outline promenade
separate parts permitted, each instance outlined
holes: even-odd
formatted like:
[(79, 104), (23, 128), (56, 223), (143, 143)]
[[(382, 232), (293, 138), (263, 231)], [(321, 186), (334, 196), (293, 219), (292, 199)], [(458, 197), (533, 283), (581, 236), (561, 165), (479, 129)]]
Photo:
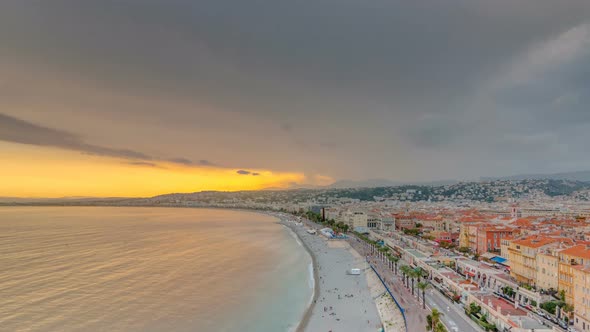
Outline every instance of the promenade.
[[(404, 285), (401, 273), (396, 274), (389, 266), (387, 260), (383, 261), (375, 254), (371, 255), (371, 249), (370, 245), (355, 237), (351, 237), (349, 241), (352, 247), (364, 255), (385, 281), (388, 287), (405, 312), (409, 332), (426, 331), (426, 316), (430, 313), (432, 308), (436, 308), (443, 313), (441, 320), (450, 332), (478, 332), (483, 330), (467, 317), (463, 312), (461, 305), (452, 302), (447, 298), (431, 287), (426, 292), (426, 310), (422, 308), (422, 295), (420, 290), (416, 287), (413, 297), (411, 291), (411, 280), (409, 280), (409, 288)], [(401, 259), (398, 263), (398, 268), (403, 265), (410, 265)], [(414, 283), (416, 286), (418, 282), (416, 279)]]
[(368, 257), (369, 262), (381, 276), (390, 290), (404, 310), (406, 318), (407, 330), (413, 332), (426, 331), (426, 317), (430, 311), (422, 309), (422, 304), (415, 298), (411, 294), (411, 289), (407, 289), (403, 284), (401, 276), (397, 276), (379, 259), (375, 256), (371, 254), (371, 250), (368, 244), (354, 237), (350, 237), (349, 243), (354, 249), (365, 257)]

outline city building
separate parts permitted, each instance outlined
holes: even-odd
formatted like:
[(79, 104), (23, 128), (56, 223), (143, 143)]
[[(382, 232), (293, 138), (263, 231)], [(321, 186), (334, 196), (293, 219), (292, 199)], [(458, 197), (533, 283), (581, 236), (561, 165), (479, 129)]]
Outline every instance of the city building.
[(560, 239), (556, 238), (531, 236), (527, 238), (518, 240), (512, 240), (508, 249), (508, 259), (510, 263), (511, 271), (511, 275), (519, 282), (525, 283), (531, 286), (536, 286), (537, 276), (537, 256), (542, 250), (559, 245)]

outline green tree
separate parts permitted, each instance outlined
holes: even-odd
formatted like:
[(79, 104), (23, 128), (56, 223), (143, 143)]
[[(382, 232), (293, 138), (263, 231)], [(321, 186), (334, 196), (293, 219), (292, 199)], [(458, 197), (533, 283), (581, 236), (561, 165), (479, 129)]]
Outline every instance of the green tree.
[(476, 315), (480, 313), (481, 311), (481, 307), (474, 302), (472, 302), (466, 309), (467, 314), (470, 315)]
[(434, 308), (431, 312), (427, 317), (427, 324), (426, 329), (427, 331), (438, 332), (444, 332), (448, 331), (446, 329), (440, 320), (443, 315), (443, 313)]
[(511, 287), (507, 286), (505, 287), (503, 287), (502, 290), (503, 294), (511, 298), (513, 298), (515, 294), (515, 292)]
[(407, 289), (408, 287), (408, 279), (410, 272), (412, 269), (408, 266), (406, 265), (404, 265), (400, 267), (400, 270), (403, 276), (404, 281), (404, 285)]
[(423, 309), (425, 309), (426, 308), (425, 303), (425, 293), (426, 289), (430, 286), (430, 284), (426, 282), (418, 282), (417, 286), (420, 291), (421, 289), (422, 293), (423, 305)]
[(565, 302), (559, 301), (549, 301), (540, 304), (540, 307), (551, 314), (555, 315), (556, 313), (556, 308), (565, 306)]
[(397, 266), (398, 268), (398, 263), (400, 259), (400, 258), (396, 256), (392, 256), (391, 259), (391, 260), (394, 264), (394, 272), (396, 276), (397, 274), (398, 270)]
[(415, 285), (414, 283), (417, 278), (419, 277), (419, 273), (415, 269), (411, 269), (407, 272), (409, 272), (409, 276), (411, 280), (412, 294), (413, 295), (414, 295)]
[(458, 252), (467, 253), (470, 251), (469, 247), (461, 247), (458, 250), (460, 251)]
[(425, 278), (425, 275), (426, 271), (422, 268), (421, 267), (417, 267), (413, 270), (416, 272), (416, 276), (419, 283), (424, 276)]
[(564, 304), (562, 308), (563, 312), (566, 314), (564, 318), (567, 323), (571, 317), (571, 316), (574, 311), (574, 307), (573, 306), (569, 304)]

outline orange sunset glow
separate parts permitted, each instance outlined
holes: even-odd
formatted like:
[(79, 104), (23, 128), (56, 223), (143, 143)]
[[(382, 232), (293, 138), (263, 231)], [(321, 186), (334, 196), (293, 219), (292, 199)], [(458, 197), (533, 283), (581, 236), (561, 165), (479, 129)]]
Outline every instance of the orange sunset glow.
[[(126, 160), (84, 154), (52, 148), (35, 147), (26, 145), (1, 143), (4, 157), (0, 167), (0, 183), (2, 183), (3, 195), (22, 197), (62, 197), (66, 196), (131, 197), (144, 197), (173, 192), (192, 192), (204, 190), (236, 191), (241, 190), (255, 190), (267, 188), (287, 188), (290, 184), (303, 181), (305, 177), (302, 173), (275, 172), (267, 170), (249, 170), (250, 174), (241, 174), (235, 169), (212, 167), (185, 166), (164, 162), (160, 162), (153, 165), (143, 162), (134, 163)], [(319, 180), (329, 183), (329, 177)]]

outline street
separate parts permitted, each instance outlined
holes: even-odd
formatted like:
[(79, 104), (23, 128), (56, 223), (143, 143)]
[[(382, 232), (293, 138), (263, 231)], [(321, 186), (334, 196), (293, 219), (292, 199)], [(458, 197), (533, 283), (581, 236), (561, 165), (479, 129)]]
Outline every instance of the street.
[[(388, 285), (392, 293), (403, 308), (404, 308), (407, 320), (408, 331), (425, 331), (426, 317), (431, 311), (422, 309), (422, 304), (421, 295), (418, 289), (415, 290), (415, 296), (412, 296), (411, 289), (404, 286), (400, 274), (396, 276), (392, 270), (388, 268), (387, 263), (376, 257), (371, 255), (371, 249), (369, 245), (355, 238), (351, 238), (349, 242), (360, 253), (369, 258), (369, 261), (375, 268)], [(426, 301), (427, 307), (436, 308), (443, 313), (441, 320), (446, 325), (450, 332), (458, 331), (467, 332), (478, 332), (483, 330), (466, 316), (461, 305), (454, 304), (437, 290), (432, 287), (426, 293)], [(408, 265), (408, 263), (400, 260), (397, 266)]]
[(481, 331), (481, 329), (471, 320), (467, 317), (461, 305), (456, 303), (453, 303), (437, 290), (432, 288), (426, 292), (426, 302), (427, 306), (437, 308), (445, 314), (442, 318), (443, 323), (447, 326), (450, 332), (460, 331), (464, 332), (471, 331)]

